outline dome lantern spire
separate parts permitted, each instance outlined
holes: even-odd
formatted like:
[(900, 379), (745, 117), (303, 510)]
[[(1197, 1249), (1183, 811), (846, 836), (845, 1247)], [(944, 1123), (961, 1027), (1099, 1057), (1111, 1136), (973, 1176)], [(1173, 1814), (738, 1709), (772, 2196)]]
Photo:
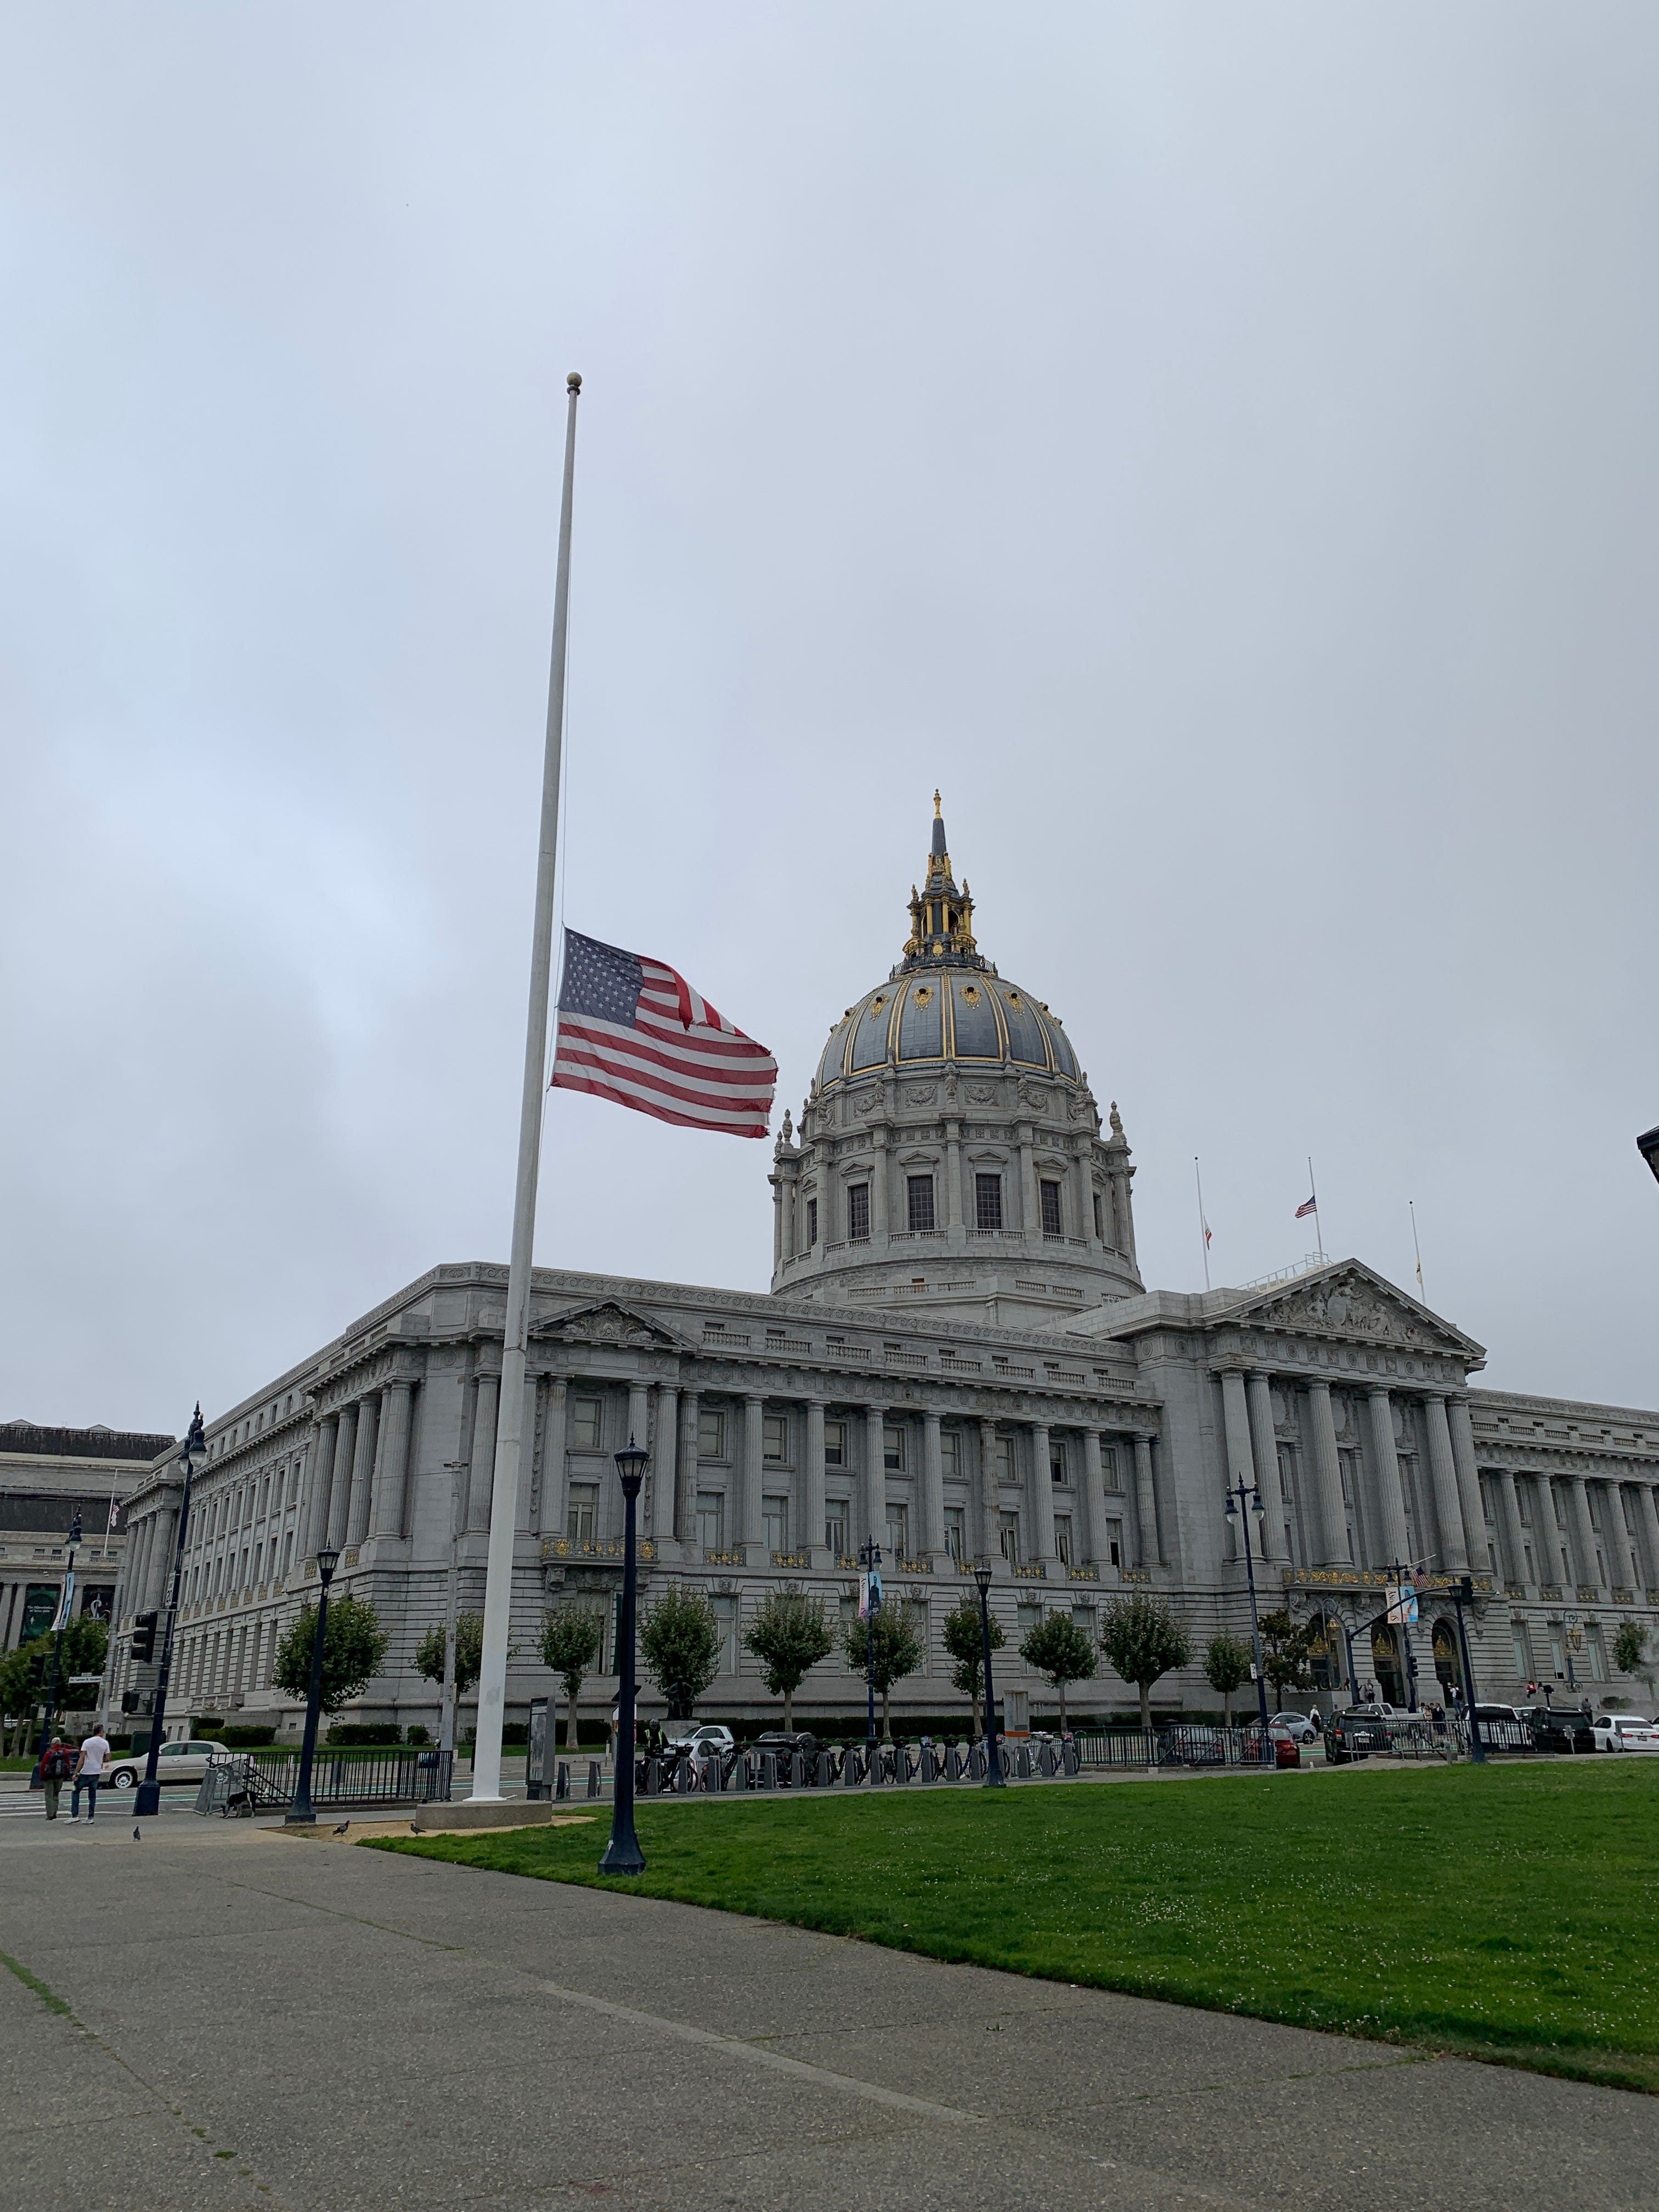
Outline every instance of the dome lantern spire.
[(952, 876), (939, 790), (936, 789), (929, 853), (921, 890), (912, 889), (910, 902), (911, 930), (902, 952), (905, 968), (939, 963), (984, 967), (971, 930), (973, 903), (965, 884), (958, 889)]

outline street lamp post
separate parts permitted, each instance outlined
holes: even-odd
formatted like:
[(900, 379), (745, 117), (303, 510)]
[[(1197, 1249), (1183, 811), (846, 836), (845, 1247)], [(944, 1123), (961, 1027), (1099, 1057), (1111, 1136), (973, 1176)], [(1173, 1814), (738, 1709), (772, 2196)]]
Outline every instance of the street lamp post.
[(1639, 1135), (1636, 1141), (1638, 1151), (1649, 1166), (1656, 1179), (1659, 1181), (1659, 1125)]
[(1259, 1486), (1245, 1484), (1242, 1473), (1236, 1486), (1228, 1491), (1225, 1516), (1230, 1524), (1242, 1527), (1251, 1616), (1254, 1668), (1257, 1687), (1262, 1759), (1265, 1763), (1270, 1752), (1268, 1713), (1249, 1522), (1252, 1514), (1260, 1522), (1266, 1510)]
[(611, 1839), (600, 1863), (600, 1872), (632, 1875), (644, 1872), (647, 1862), (635, 1834), (634, 1819), (636, 1686), (636, 1507), (649, 1455), (630, 1436), (628, 1447), (614, 1455), (625, 1501), (623, 1583), (618, 1658), (619, 1690), (617, 1743), (613, 1777), (613, 1820)]
[(193, 1479), (207, 1461), (207, 1449), (198, 1401), (179, 1456), (184, 1477), (161, 1656), (153, 1700), (150, 1736), (144, 1778), (135, 1796), (135, 1814), (139, 1817), (153, 1816), (160, 1811), (160, 1784), (157, 1770), (159, 1753), (164, 1729), (174, 1631), (180, 1594), (182, 1567)]
[(1389, 1571), (1396, 1595), (1397, 1625), (1407, 1689), (1408, 1711), (1414, 1713), (1419, 1710), (1417, 1693), (1418, 1670), (1411, 1638), (1405, 1591), (1407, 1577), (1415, 1571), (1395, 1559)]
[(975, 1579), (978, 1589), (981, 1615), (982, 1655), (986, 1719), (987, 1764), (985, 1787), (1001, 1787), (1006, 1785), (1000, 1753), (995, 1718), (995, 1701), (992, 1672), (992, 1647), (988, 1607), (988, 1593), (993, 1577), (990, 1565), (988, 1559), (975, 1565)]
[(62, 1645), (73, 1600), (75, 1554), (82, 1540), (82, 1521), (78, 1510), (75, 1515), (68, 1534), (66, 1571), (46, 1686), (45, 1713), (36, 1765), (43, 1772), (45, 1758), (50, 1744), (60, 1670)]
[(444, 1463), (452, 1476), (451, 1524), (447, 1589), (444, 1668), (441, 1694), (440, 1750), (453, 1754), (455, 1748), (458, 1699), (456, 1692), (459, 1584), (459, 1548), (461, 1486), (460, 1478), (470, 1464), (466, 1460)]
[(867, 1747), (872, 1774), (877, 1755), (874, 1699), (875, 1644), (875, 1620), (882, 1602), (879, 1568), (882, 1554), (872, 1536), (861, 1546), (859, 1556), (865, 1571), (866, 1595), (867, 1717)]
[(323, 1547), (316, 1553), (320, 1590), (299, 1773), (293, 1805), (285, 1817), (285, 1825), (314, 1825), (316, 1817), (312, 1802), (311, 1785), (321, 1699), (328, 1591), (341, 1554), (337, 1547)]
[(1456, 1622), (1465, 1694), (1468, 1714), (1472, 1761), (1483, 1764), (1486, 1756), (1477, 1711), (1477, 1699), (1463, 1607), (1474, 1599), (1474, 1577), (1465, 1575), (1454, 1581), (1451, 1592), (1456, 1613)]

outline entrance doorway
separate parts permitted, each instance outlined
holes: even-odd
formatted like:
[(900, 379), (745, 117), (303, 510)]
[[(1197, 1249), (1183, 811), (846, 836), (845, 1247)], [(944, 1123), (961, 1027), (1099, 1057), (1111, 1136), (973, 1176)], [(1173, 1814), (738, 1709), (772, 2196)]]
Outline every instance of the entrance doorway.
[(1443, 1698), (1449, 1702), (1454, 1691), (1462, 1691), (1462, 1671), (1454, 1624), (1443, 1618), (1435, 1622), (1432, 1632), (1432, 1650), (1435, 1671)]
[(1406, 1686), (1397, 1631), (1391, 1625), (1378, 1623), (1371, 1630), (1372, 1663), (1380, 1700), (1402, 1707), (1406, 1703)]

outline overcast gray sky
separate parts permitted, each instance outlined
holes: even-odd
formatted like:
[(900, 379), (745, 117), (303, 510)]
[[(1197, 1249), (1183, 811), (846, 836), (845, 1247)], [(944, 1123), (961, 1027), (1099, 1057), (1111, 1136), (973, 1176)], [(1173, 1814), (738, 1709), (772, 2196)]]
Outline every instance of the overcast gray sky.
[[(173, 1428), (250, 1390), (434, 1261), (507, 1256), (566, 369), (581, 369), (568, 769), (567, 919), (672, 963), (777, 1055), (796, 1109), (831, 1019), (896, 958), (938, 784), (987, 955), (1054, 1006), (1135, 1148), (1139, 1249), (1150, 1284), (1201, 1286), (1192, 1159), (1201, 1153), (1218, 1283), (1299, 1261), (1310, 1152), (1328, 1245), (1411, 1285), (1413, 1197), (1430, 1302), (1489, 1346), (1494, 1383), (1654, 1405), (1659, 1197), (1632, 1142), (1659, 1114), (1654, 892), (1659, 19), (1650, 7), (8, 7), (0, 131), (0, 675), (6, 822), (0, 962), (0, 1417)], [(762, 1289), (770, 1264), (769, 1152), (556, 1093), (547, 1116), (540, 1261)]]

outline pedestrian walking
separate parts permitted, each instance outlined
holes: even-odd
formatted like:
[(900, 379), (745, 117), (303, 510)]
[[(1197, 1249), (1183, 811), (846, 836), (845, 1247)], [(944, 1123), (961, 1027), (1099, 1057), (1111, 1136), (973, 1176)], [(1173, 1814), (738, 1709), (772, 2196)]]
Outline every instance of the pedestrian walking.
[(80, 1820), (80, 1802), (83, 1787), (88, 1794), (87, 1821), (89, 1825), (95, 1817), (97, 1796), (104, 1770), (112, 1754), (112, 1746), (99, 1728), (82, 1741), (74, 1770), (70, 1819), (72, 1823)]
[(53, 1735), (40, 1765), (41, 1778), (46, 1803), (46, 1817), (50, 1820), (56, 1820), (64, 1782), (69, 1778), (71, 1761), (60, 1736)]

